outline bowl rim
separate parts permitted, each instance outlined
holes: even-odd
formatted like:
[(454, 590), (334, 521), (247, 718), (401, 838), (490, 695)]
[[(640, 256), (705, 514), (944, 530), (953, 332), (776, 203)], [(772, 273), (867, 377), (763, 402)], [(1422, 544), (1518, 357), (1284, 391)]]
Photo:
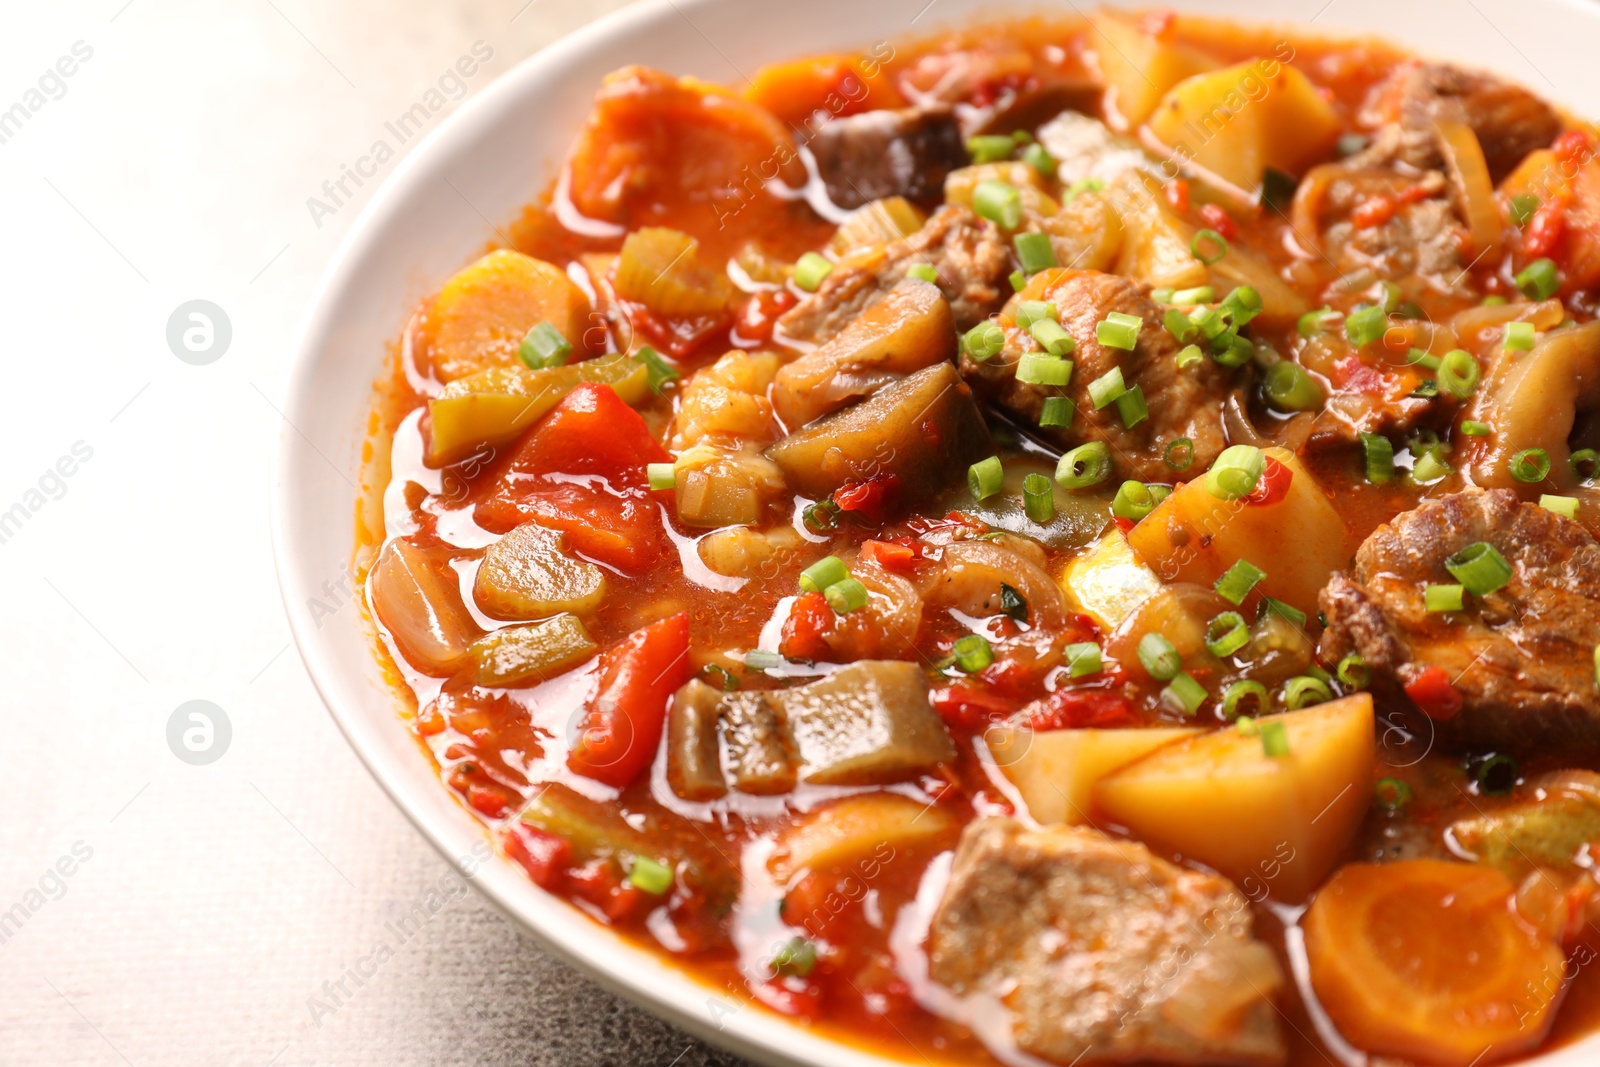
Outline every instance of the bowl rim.
[[(637, 0), (571, 31), (529, 55), (467, 99), (421, 138), (379, 185), (337, 245), (314, 288), (296, 335), (270, 474), (271, 536), (280, 594), (296, 649), (323, 704), (367, 771), (423, 837), (495, 907), (547, 950), (607, 989), (710, 1044), (763, 1063), (802, 1066), (827, 1062), (845, 1067), (885, 1067), (911, 1060), (862, 1048), (843, 1032), (802, 1025), (766, 1008), (747, 993), (724, 991), (595, 921), (575, 907), (534, 885), (498, 848), (490, 831), (457, 803), (449, 816), (412, 800), (405, 776), (370, 734), (377, 728), (346, 696), (352, 680), (319, 638), (311, 616), (298, 608), (296, 591), (315, 587), (311, 562), (295, 553), (293, 531), (304, 507), (287, 475), (302, 447), (316, 448), (291, 429), (318, 381), (320, 357), (329, 346), (340, 317), (339, 296), (356, 284), (359, 267), (398, 219), (396, 213), (418, 180), (446, 166), (464, 144), (524, 106), (525, 85), (540, 78), (545, 67), (574, 62), (625, 32), (726, 4), (729, 0)], [(1563, 1067), (1600, 1045), (1600, 1031), (1522, 1062), (1529, 1067)], [(1544, 4), (1600, 26), (1600, 10), (1578, 0), (1540, 0)], [(1031, 7), (1004, 3), (984, 12), (982, 21), (1024, 13)], [(465, 856), (488, 842), (491, 858), (471, 871)], [(1321, 31), (1330, 37), (1385, 36), (1382, 30)], [(1262, 25), (1305, 26), (1304, 20), (1253, 19)], [(735, 1003), (719, 1018), (714, 1004), (720, 995)], [(966, 7), (954, 24), (980, 20)], [(401, 726), (398, 715), (381, 725), (391, 729)], [(1141, 7), (1150, 5), (1112, 1), (1114, 6)], [(1414, 54), (1431, 55), (1428, 50), (1407, 46)]]

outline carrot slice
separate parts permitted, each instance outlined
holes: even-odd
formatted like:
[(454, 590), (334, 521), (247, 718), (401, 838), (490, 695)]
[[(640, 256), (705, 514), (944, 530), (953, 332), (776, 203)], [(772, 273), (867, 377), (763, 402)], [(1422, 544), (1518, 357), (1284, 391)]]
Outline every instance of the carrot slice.
[(1565, 989), (1565, 961), (1561, 948), (1515, 916), (1512, 881), (1495, 869), (1439, 860), (1346, 865), (1319, 891), (1303, 921), (1313, 987), (1326, 1012), (1345, 1037), (1366, 1051), (1444, 1067), (1490, 1063), (1537, 1046), (1547, 1033)]

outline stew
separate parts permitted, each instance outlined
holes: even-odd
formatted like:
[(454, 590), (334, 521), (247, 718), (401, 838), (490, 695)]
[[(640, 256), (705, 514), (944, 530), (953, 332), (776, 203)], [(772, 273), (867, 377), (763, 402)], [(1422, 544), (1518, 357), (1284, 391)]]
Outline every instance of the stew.
[(1078, 21), (1021, 20), (772, 65), (738, 88), (631, 66), (606, 77), (558, 179), (495, 246), (417, 307), (381, 386), (359, 533), (368, 606), (414, 730), (452, 788), (536, 884), (705, 982), (712, 1015), (764, 1009), (895, 1056), (977, 1062), (1264, 1064), (1399, 1062), (1466, 1067), (1522, 1057), (1580, 1037), (1596, 1022), (1597, 885), (1591, 846), (1600, 841), (1600, 170), (1594, 133), (1515, 84), (1363, 40), (1333, 41), (1184, 15), (1102, 12)]

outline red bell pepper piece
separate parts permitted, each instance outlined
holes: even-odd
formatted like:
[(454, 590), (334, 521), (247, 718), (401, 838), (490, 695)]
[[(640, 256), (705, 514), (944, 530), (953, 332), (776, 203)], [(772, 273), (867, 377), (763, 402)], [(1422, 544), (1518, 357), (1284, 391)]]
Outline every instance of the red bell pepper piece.
[(786, 658), (815, 661), (828, 659), (832, 651), (823, 639), (834, 627), (836, 615), (821, 593), (805, 593), (796, 599), (784, 624), (780, 639), (780, 651)]
[(622, 789), (633, 781), (654, 761), (663, 730), (669, 699), (690, 678), (688, 615), (680, 613), (643, 627), (601, 654), (598, 689), (581, 719), (566, 763), (574, 772)]
[(505, 839), (506, 851), (525, 868), (534, 882), (546, 890), (554, 890), (559, 886), (564, 871), (571, 859), (571, 846), (565, 839), (518, 821), (512, 826)]
[(583, 555), (634, 573), (651, 564), (664, 549), (659, 506), (668, 496), (649, 490), (646, 465), (672, 459), (652, 435), (641, 417), (604, 384), (584, 383), (576, 388), (525, 436), (495, 477), (495, 488), (475, 512), (475, 519), (486, 528), (500, 533), (530, 519), (567, 534), (568, 547)]
[(1265, 458), (1263, 472), (1254, 491), (1246, 499), (1248, 504), (1262, 506), (1278, 503), (1286, 496), (1292, 482), (1293, 470), (1269, 456)]
[(1420, 710), (1436, 721), (1446, 721), (1452, 718), (1461, 710), (1463, 702), (1462, 694), (1453, 684), (1448, 673), (1441, 666), (1430, 665), (1404, 687), (1406, 694)]
[(1137, 726), (1139, 722), (1130, 700), (1119, 692), (1102, 689), (1059, 690), (1044, 699), (1042, 707), (1030, 716), (1028, 724), (1035, 732), (1074, 728), (1104, 728)]

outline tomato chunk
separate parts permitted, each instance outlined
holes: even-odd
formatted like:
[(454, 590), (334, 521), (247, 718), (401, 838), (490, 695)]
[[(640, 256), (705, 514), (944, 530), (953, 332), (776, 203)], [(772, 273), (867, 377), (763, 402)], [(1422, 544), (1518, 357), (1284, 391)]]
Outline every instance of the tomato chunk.
[(587, 382), (577, 387), (528, 433), (492, 479), (490, 494), (476, 509), (475, 518), (483, 527), (500, 533), (531, 519), (549, 528), (567, 532), (569, 546), (577, 553), (635, 573), (660, 557), (664, 542), (659, 506), (668, 496), (648, 489), (647, 464), (670, 461), (671, 457), (651, 434), (643, 419), (608, 386)]
[(653, 762), (663, 732), (668, 700), (690, 678), (688, 615), (679, 613), (642, 628), (601, 654), (598, 688), (578, 724), (577, 734), (567, 759), (570, 770), (621, 789), (630, 784)]
[(565, 839), (517, 821), (512, 827), (505, 840), (507, 852), (523, 866), (536, 884), (547, 890), (554, 890), (560, 885), (563, 873), (571, 859), (571, 846)]

